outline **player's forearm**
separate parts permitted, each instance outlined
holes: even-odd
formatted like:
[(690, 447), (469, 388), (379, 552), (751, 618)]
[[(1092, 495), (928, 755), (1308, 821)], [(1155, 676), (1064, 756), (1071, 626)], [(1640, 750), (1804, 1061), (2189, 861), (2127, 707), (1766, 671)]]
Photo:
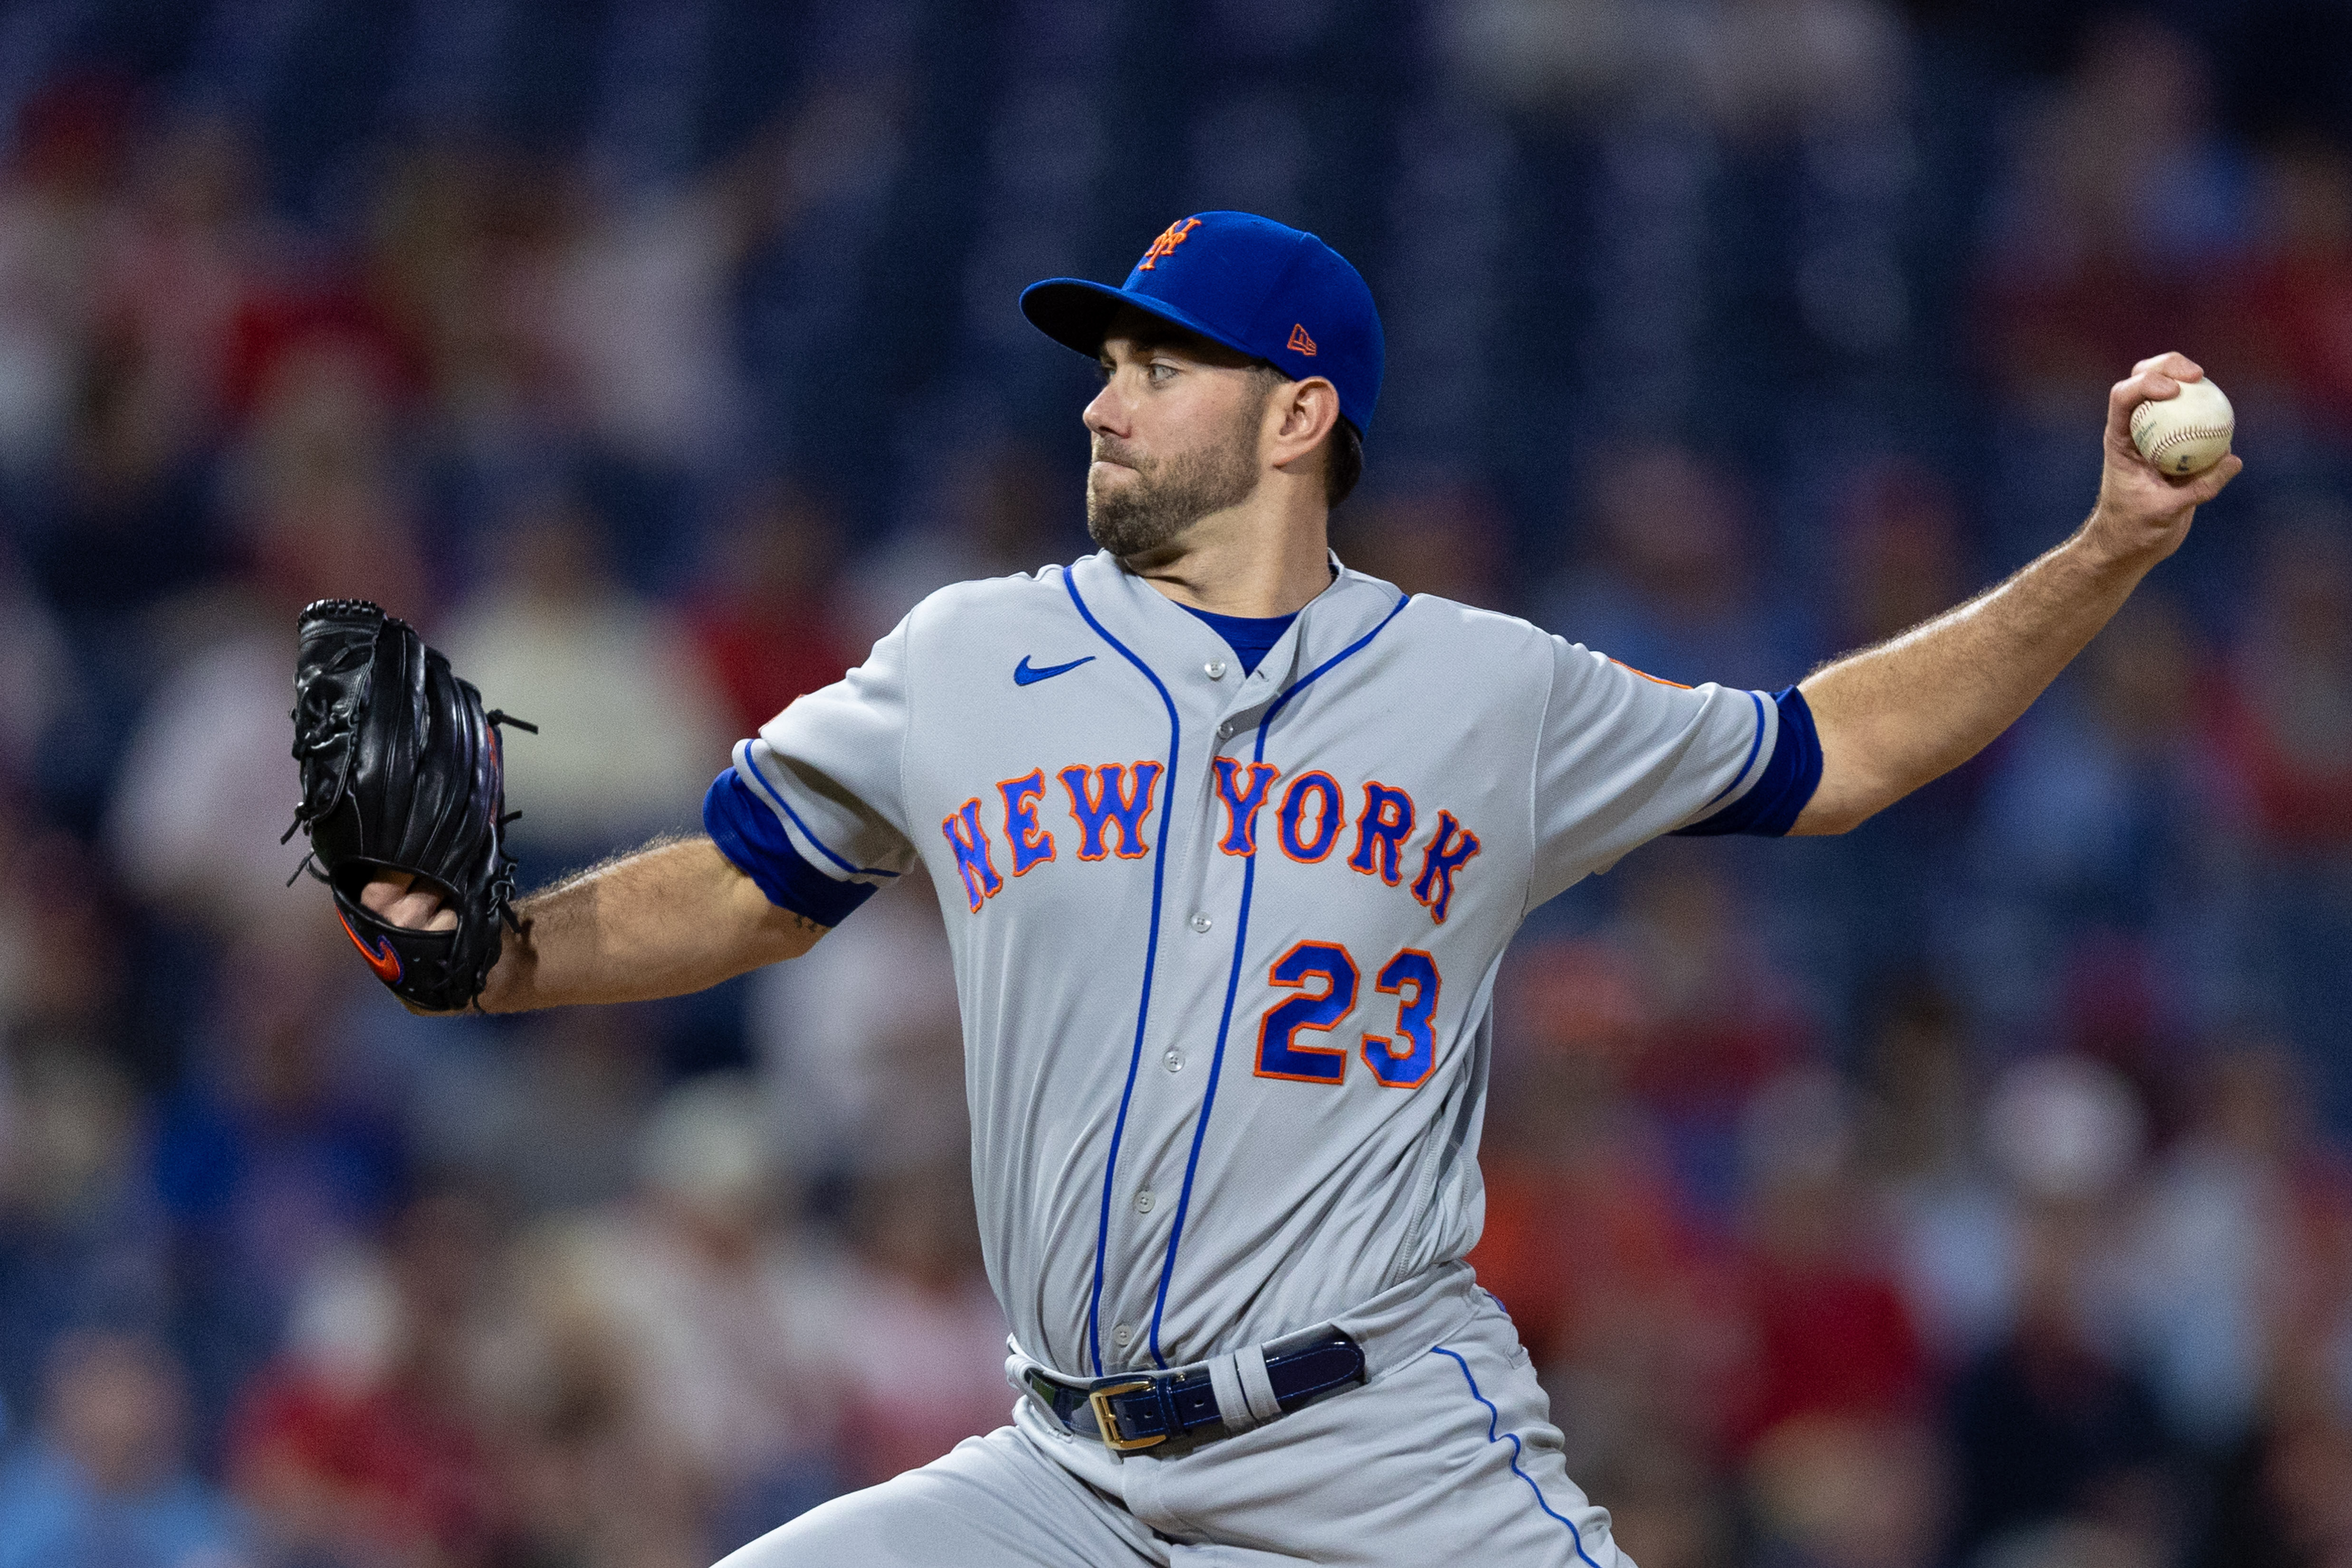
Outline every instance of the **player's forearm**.
[(569, 1005), (643, 1000), (694, 992), (761, 965), (805, 952), (824, 929), (774, 904), (705, 837), (657, 844), (572, 878), (518, 902), (524, 932), (509, 931), (479, 1004), (486, 1012), (511, 1012)]
[(2103, 548), (2088, 526), (1990, 591), (1896, 638), (1833, 662), (1801, 683), (1823, 747), (1822, 784), (1792, 829), (1798, 834), (1840, 833), (1974, 756), (2019, 718), (2121, 606), (2158, 558), (2150, 554), (2121, 555)]
[(1994, 589), (1894, 640), (1832, 663), (1801, 684), (1819, 732), (1823, 763), (1820, 786), (1791, 830), (1800, 834), (1840, 833), (1976, 754), (2018, 718), (2119, 608), (2146, 574), (2180, 546), (2199, 506), (2215, 498), (2242, 466), (2233, 455), (2188, 477), (2164, 473), (2139, 454), (2131, 433), (2132, 414), (2143, 403), (2172, 399), (2202, 368), (2176, 353), (2144, 360), (2109, 392), (2099, 500), (2074, 536)]

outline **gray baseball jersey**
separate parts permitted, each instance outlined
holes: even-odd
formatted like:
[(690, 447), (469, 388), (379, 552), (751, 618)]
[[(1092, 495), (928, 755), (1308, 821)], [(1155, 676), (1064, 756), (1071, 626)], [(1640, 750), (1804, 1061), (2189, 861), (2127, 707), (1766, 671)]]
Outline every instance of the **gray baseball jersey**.
[(1486, 1089), (1492, 987), (1504, 948), (1530, 910), (1648, 839), (1697, 822), (1728, 823), (1749, 795), (1774, 795), (1765, 830), (1784, 830), (1811, 784), (1785, 779), (1784, 706), (1760, 692), (1661, 683), (1516, 619), (1398, 589), (1344, 568), (1248, 675), (1216, 631), (1101, 553), (1062, 569), (946, 588), (925, 600), (843, 681), (798, 700), (738, 749), (705, 806), (713, 838), (777, 900), (829, 925), (919, 860), (940, 894), (962, 1010), (977, 1208), (990, 1276), (1022, 1351), (1072, 1376), (1188, 1363), (1328, 1320), (1465, 1254), (1478, 1237), (1484, 1205), (1475, 1154)]

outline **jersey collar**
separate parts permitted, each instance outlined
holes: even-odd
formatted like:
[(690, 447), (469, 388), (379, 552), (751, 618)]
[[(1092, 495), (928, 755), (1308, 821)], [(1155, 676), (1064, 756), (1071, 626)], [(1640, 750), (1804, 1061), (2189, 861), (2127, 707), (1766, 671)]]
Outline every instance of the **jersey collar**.
[[(1402, 594), (1393, 584), (1347, 567), (1334, 552), (1327, 552), (1335, 576), (1322, 593), (1302, 608), (1290, 628), (1266, 655), (1255, 676), (1222, 687), (1229, 714), (1240, 715), (1279, 696), (1292, 681), (1365, 636), (1391, 614)], [(1108, 551), (1099, 551), (1068, 568), (1079, 591), (1105, 626), (1163, 677), (1232, 657), (1230, 650), (1214, 630), (1124, 567)]]
[[(1105, 631), (1144, 665), (1176, 704), (1184, 726), (1213, 727), (1218, 746), (1252, 728), (1299, 682), (1373, 633), (1398, 607), (1402, 595), (1393, 584), (1348, 568), (1331, 553), (1334, 579), (1297, 616), (1252, 674), (1234, 680), (1232, 652), (1215, 631), (1127, 569), (1104, 551), (1068, 567), (1073, 584)], [(1228, 679), (1203, 679), (1206, 667), (1226, 669)]]

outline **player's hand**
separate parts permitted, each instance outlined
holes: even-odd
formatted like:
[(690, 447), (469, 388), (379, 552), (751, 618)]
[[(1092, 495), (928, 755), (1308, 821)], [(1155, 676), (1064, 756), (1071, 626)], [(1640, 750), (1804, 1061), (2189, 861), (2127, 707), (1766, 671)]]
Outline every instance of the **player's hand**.
[(455, 929), (459, 921), (456, 910), (446, 907), (440, 896), (426, 887), (418, 884), (411, 873), (392, 870), (371, 880), (362, 890), (360, 903), (370, 912), (385, 922), (415, 930), (443, 931)]
[[(453, 930), (458, 922), (457, 911), (446, 906), (439, 894), (418, 883), (411, 873), (389, 870), (367, 883), (361, 890), (360, 901), (367, 910), (387, 923), (430, 931)], [(404, 1009), (417, 1016), (446, 1016), (454, 1015), (425, 1007), (404, 996), (396, 996)]]
[(2167, 353), (2138, 362), (2131, 375), (2111, 387), (2104, 440), (2104, 468), (2097, 503), (2084, 531), (2086, 537), (2116, 558), (2161, 560), (2178, 549), (2187, 534), (2195, 508), (2213, 499), (2243, 467), (2234, 452), (2203, 473), (2183, 478), (2168, 477), (2140, 455), (2130, 434), (2131, 413), (2142, 401), (2162, 401), (2177, 395), (2180, 382), (2202, 379), (2202, 368), (2179, 353)]

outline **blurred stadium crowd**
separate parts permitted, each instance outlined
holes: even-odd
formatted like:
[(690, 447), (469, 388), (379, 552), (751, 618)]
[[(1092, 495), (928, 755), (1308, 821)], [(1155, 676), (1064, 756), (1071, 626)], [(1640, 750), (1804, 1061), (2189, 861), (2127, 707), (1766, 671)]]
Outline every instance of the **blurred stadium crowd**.
[(806, 960), (677, 1004), (509, 1021), (415, 1021), (375, 986), (278, 842), (296, 799), (287, 719), (294, 610), (312, 595), (365, 595), (415, 620), (497, 703), (541, 725), (509, 747), (528, 881), (695, 820), (730, 741), (841, 668), (929, 587), (1080, 554), (1082, 363), (1018, 319), (1016, 289), (1056, 272), (1116, 278), (1171, 216), (1239, 205), (1318, 229), (1364, 268), (1389, 322), (1390, 384), (1338, 550), (1402, 584), (1517, 612), (1663, 676), (1770, 687), (1947, 605), (2064, 535), (2091, 500), (2104, 387), (2144, 353), (2184, 348), (2233, 395), (2250, 471), (2060, 687), (1988, 755), (1842, 841), (1661, 844), (1539, 913), (1502, 981), (1481, 1269), (1545, 1368), (1571, 1463), (1644, 1568), (2261, 1568), (2352, 1564), (2352, 27), (2332, 4), (1890, 5), (1885, 0), (835, 1), (8, 0), (0, 36), (0, 1568), (695, 1568), (815, 1500), (921, 1461), (1005, 1417), (1001, 1325), (972, 1235), (954, 1001), (928, 889), (881, 897)]

